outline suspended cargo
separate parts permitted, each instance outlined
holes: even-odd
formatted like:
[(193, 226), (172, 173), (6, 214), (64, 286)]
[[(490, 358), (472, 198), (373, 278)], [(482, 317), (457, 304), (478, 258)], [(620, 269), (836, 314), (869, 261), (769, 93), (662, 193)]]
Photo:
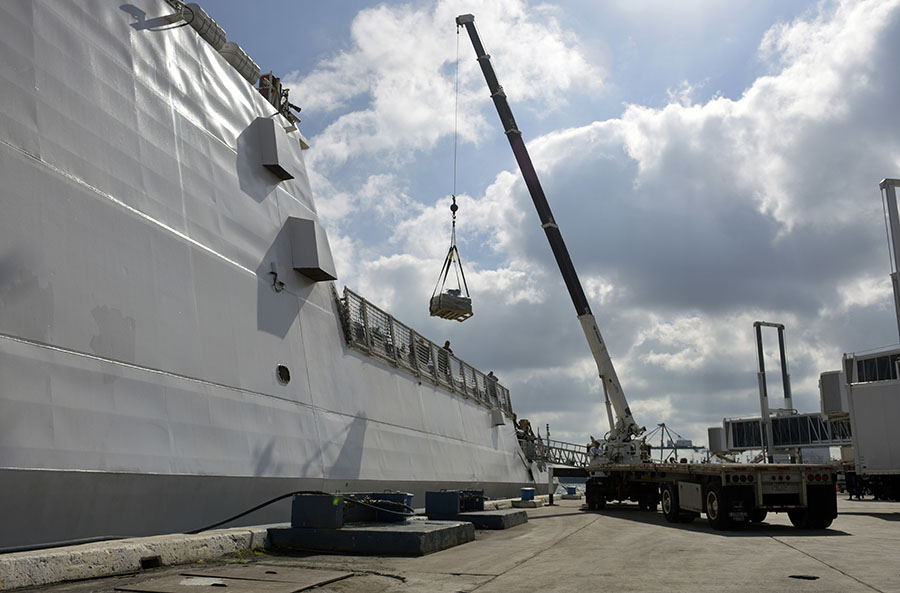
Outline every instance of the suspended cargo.
[(430, 315), (450, 320), (464, 321), (473, 315), (472, 304), (471, 298), (467, 296), (462, 296), (460, 289), (449, 289), (442, 293), (432, 296), (430, 303)]

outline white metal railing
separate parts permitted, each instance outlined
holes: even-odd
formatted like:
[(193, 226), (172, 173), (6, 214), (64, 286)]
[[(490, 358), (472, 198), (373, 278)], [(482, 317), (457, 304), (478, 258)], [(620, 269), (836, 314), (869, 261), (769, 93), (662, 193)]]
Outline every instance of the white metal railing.
[(523, 438), (519, 437), (519, 442), (522, 449), (529, 461), (542, 461), (555, 464), (576, 467), (583, 467), (588, 465), (590, 461), (590, 456), (585, 445), (580, 445), (551, 439)]
[(392, 316), (349, 289), (345, 287), (342, 298), (335, 289), (334, 294), (338, 301), (346, 341), (349, 346), (384, 360), (417, 376), (427, 378), (453, 392), (474, 400), (490, 408), (498, 408), (512, 416), (512, 407), (508, 389), (486, 375), (397, 320)]

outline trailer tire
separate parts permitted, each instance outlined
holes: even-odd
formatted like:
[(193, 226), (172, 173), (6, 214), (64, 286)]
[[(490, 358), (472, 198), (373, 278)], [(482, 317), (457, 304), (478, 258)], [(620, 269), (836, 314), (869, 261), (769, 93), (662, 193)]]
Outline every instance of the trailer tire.
[(802, 529), (826, 529), (831, 525), (833, 520), (837, 515), (837, 495), (832, 486), (816, 486), (808, 489), (808, 504), (806, 509), (794, 509), (788, 513), (792, 523), (795, 527)]
[(656, 512), (658, 504), (656, 493), (648, 490), (640, 494), (638, 502), (639, 508), (640, 510), (645, 511)]
[(833, 521), (833, 517), (829, 516), (824, 513), (817, 513), (812, 522), (812, 529), (827, 529), (831, 525)]
[(788, 511), (789, 518), (793, 526), (799, 529), (826, 529), (832, 524), (833, 518), (821, 509), (812, 509), (806, 508), (804, 509), (792, 509)]
[(588, 506), (589, 510), (601, 510), (605, 509), (606, 505), (606, 501), (604, 496), (600, 495), (588, 501)]
[(674, 523), (679, 522), (680, 518), (680, 509), (677, 498), (677, 490), (674, 483), (667, 483), (662, 486), (661, 501), (662, 511), (667, 522)]
[(727, 530), (731, 525), (731, 519), (728, 513), (728, 501), (723, 488), (717, 484), (713, 484), (707, 489), (706, 500), (706, 511), (708, 522), (713, 529), (720, 530)]
[(603, 510), (606, 506), (605, 492), (595, 484), (593, 488), (589, 488), (586, 492), (586, 501), (589, 510)]
[(806, 529), (810, 528), (809, 523), (810, 516), (809, 509), (805, 508), (801, 509), (792, 509), (788, 510), (788, 516), (792, 525), (796, 528), (801, 529)]
[(767, 516), (767, 511), (763, 509), (753, 509), (750, 514), (750, 521), (754, 523), (760, 523), (764, 521)]

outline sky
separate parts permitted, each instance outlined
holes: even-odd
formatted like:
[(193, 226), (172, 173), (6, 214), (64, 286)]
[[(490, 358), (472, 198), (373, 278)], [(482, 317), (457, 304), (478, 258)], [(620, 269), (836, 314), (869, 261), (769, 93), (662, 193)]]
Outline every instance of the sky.
[[(408, 2), (292, 2), (209, 0), (203, 6), (263, 68), (283, 77), (302, 112), (300, 128), (312, 146), (305, 154), (320, 217), (327, 229), (341, 285), (348, 286), (437, 343), (449, 338), (457, 356), (485, 372), (492, 370), (511, 391), (514, 410), (554, 438), (580, 444), (608, 428), (597, 370), (464, 31), (457, 36), (454, 18), (470, 12), (506, 94), (605, 340), (636, 421), (650, 430), (660, 423), (700, 444), (725, 417), (759, 415), (754, 320), (783, 323), (795, 407), (801, 412), (819, 411), (818, 375), (841, 367), (842, 354), (898, 342), (879, 181), (900, 175), (900, 68), (900, 0), (827, 1), (709, 0), (650, 0), (535, 2), (519, 0)], [(450, 241), (450, 195), (459, 202), (457, 240), (476, 314), (464, 324), (428, 317), (428, 304)], [(781, 406), (776, 333), (764, 333), (772, 408)]]

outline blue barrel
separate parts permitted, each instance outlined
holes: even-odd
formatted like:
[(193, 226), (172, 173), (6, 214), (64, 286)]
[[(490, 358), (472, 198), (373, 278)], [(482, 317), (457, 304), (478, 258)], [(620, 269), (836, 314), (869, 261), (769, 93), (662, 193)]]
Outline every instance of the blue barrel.
[(521, 501), (530, 501), (534, 500), (535, 488), (521, 488)]
[(576, 487), (571, 486), (567, 486), (566, 488), (568, 496), (569, 495), (575, 495), (576, 493)]

